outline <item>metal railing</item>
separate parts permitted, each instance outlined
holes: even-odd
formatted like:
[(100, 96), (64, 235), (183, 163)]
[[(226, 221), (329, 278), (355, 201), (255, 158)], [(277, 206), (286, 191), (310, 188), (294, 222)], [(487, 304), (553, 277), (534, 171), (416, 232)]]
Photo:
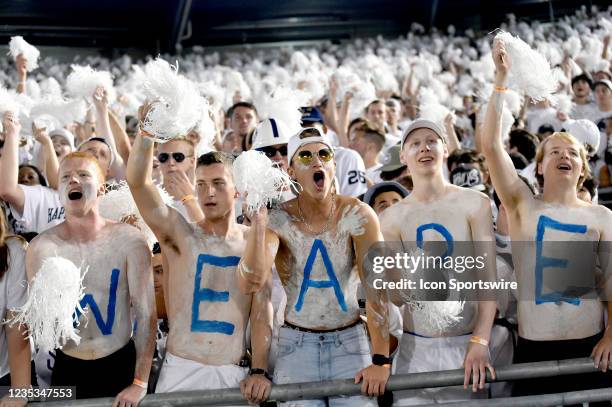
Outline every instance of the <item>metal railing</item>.
[[(490, 375), (487, 371), (487, 382), (496, 382), (597, 372), (591, 358), (580, 358), (565, 360), (517, 364), (496, 368), (496, 380), (492, 381)], [(238, 405), (247, 405), (239, 390), (233, 387), (232, 389), (181, 392), (147, 395), (140, 404), (140, 407), (172, 407)], [(469, 401), (447, 404), (452, 406), (554, 406), (587, 402), (612, 400), (612, 387), (610, 388), (566, 393), (510, 398), (505, 398)], [(276, 385), (271, 388), (270, 401), (280, 401), (321, 398), (327, 396), (360, 394), (360, 384), (355, 384), (353, 379)], [(463, 385), (464, 369), (451, 370), (391, 376), (387, 384), (389, 391)], [(114, 398), (100, 398), (44, 403), (45, 406), (88, 407), (111, 407)], [(610, 375), (612, 384), (612, 373), (600, 373)]]

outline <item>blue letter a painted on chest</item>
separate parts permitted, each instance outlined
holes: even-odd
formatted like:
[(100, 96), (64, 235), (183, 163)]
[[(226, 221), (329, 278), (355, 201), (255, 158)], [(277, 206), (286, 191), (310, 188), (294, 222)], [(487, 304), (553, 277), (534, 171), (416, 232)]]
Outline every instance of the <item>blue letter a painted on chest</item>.
[[(115, 317), (115, 313), (117, 294), (117, 290), (119, 281), (120, 269), (113, 269), (111, 275), (109, 290), (109, 296), (107, 308), (107, 314), (106, 321), (103, 320), (102, 314), (92, 294), (86, 294), (82, 300), (80, 300), (80, 304), (81, 308), (85, 309), (85, 307), (89, 305), (91, 312), (94, 316), (96, 323), (103, 335), (111, 335)], [(80, 315), (80, 311), (76, 311), (78, 318)]]
[[(317, 288), (328, 288), (333, 287), (337, 299), (342, 311), (347, 312), (347, 306), (340, 286), (337, 278), (334, 272), (332, 264), (325, 246), (321, 240), (315, 238), (311, 250), (304, 269), (304, 275), (298, 299), (295, 306), (296, 311), (300, 312), (303, 306), (304, 298), (307, 292), (310, 287)], [(320, 252), (329, 280), (311, 280), (310, 277), (314, 262), (319, 252)]]

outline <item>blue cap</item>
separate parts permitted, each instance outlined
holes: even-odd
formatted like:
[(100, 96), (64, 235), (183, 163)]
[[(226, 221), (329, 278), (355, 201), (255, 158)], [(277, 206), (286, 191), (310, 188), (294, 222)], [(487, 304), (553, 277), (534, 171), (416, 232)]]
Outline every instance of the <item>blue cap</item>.
[(302, 123), (306, 123), (304, 122), (311, 123), (324, 123), (323, 117), (320, 112), (318, 108), (309, 106), (310, 107), (303, 107), (299, 109), (302, 113), (302, 117), (301, 119)]

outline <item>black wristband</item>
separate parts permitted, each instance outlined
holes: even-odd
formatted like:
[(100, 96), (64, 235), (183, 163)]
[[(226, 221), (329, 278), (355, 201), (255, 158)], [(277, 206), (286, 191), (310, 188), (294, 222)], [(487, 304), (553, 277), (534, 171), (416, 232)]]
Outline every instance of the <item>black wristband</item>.
[(264, 375), (268, 380), (272, 381), (272, 378), (266, 370), (259, 368), (253, 368), (249, 370), (248, 374), (249, 376), (254, 375)]
[(372, 364), (375, 365), (380, 366), (387, 365), (391, 364), (391, 358), (385, 356), (380, 354), (374, 354), (372, 357)]

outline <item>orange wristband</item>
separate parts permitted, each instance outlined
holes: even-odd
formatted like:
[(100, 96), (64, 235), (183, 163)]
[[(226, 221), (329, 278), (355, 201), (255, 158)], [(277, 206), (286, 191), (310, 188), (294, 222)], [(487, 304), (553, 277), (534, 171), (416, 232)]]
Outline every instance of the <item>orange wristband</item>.
[(184, 203), (190, 200), (193, 200), (197, 198), (192, 194), (187, 194), (181, 198), (181, 203)]
[(133, 384), (146, 390), (147, 388), (148, 390), (148, 384), (145, 382), (135, 378), (134, 377)]
[(489, 343), (490, 342), (486, 340), (477, 336), (471, 336), (470, 340), (469, 341), (470, 343), (474, 343), (482, 345), (486, 347), (488, 347)]
[(494, 89), (497, 92), (505, 92), (509, 89), (507, 87), (499, 86), (496, 85)]

